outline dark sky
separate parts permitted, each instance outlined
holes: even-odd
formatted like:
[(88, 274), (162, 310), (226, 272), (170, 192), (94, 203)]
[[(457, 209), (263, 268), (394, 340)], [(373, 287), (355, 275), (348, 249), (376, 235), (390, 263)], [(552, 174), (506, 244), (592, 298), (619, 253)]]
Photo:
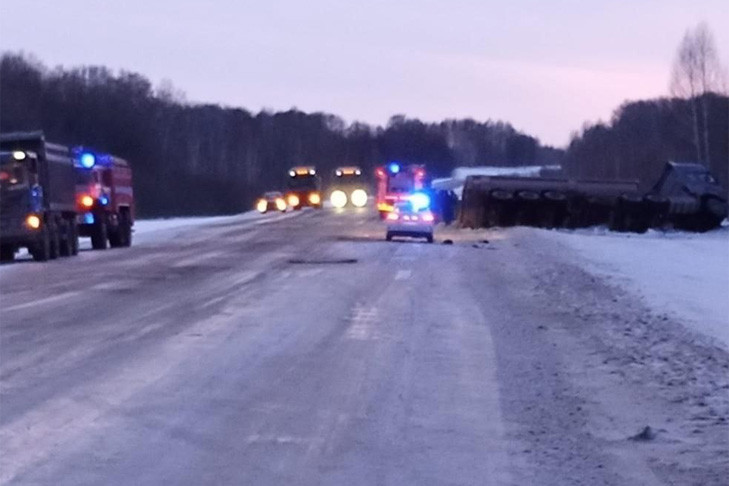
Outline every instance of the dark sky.
[(713, 31), (723, 64), (729, 64), (729, 3), (725, 0), (556, 1), (518, 0), (492, 2), (485, 0), (316, 0), (282, 1), (210, 0), (0, 0), (0, 49), (30, 53), (49, 66), (95, 64), (140, 72), (157, 84), (168, 78), (193, 101), (216, 102), (257, 111), (261, 108), (332, 112), (346, 119), (382, 124), (393, 114), (402, 113), (431, 121), (451, 117), (505, 120), (549, 143), (563, 145), (584, 122), (607, 118), (623, 100), (666, 95), (672, 59), (685, 30), (705, 20)]

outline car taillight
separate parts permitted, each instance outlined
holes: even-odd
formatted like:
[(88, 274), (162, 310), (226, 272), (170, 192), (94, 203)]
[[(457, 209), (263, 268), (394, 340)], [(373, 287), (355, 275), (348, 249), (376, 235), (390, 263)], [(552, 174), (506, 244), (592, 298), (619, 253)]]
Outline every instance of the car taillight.
[(432, 213), (426, 213), (422, 215), (422, 220), (426, 222), (432, 222), (434, 221), (434, 217)]
[(392, 213), (388, 213), (387, 218), (389, 220), (398, 220), (399, 217), (397, 213), (391, 212)]

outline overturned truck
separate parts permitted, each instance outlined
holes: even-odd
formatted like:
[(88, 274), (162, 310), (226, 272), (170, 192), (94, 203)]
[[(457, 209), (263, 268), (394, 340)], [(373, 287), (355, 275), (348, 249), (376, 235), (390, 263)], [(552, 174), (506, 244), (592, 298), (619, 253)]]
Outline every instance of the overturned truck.
[(727, 193), (702, 164), (668, 162), (656, 185), (648, 192), (640, 192), (638, 181), (613, 181), (579, 180), (564, 178), (538, 178), (499, 176), (469, 176), (465, 181), (459, 217), (460, 225), (471, 228), (521, 225), (551, 228), (558, 227), (576, 228), (597, 225), (607, 225), (614, 231), (644, 232), (649, 228), (671, 227), (693, 231), (706, 231), (719, 226), (727, 216)]

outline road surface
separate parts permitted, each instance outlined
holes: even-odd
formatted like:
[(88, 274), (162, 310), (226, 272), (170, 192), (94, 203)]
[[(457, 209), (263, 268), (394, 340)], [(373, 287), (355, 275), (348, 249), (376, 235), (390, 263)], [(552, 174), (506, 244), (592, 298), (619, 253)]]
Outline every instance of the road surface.
[(647, 310), (637, 298), (583, 271), (566, 249), (523, 228), (504, 231), (439, 231), (436, 244), (383, 241), (384, 230), (371, 214), (308, 210), (284, 215), (225, 220), (172, 232), (125, 249), (83, 253), (77, 258), (44, 263), (20, 262), (0, 267), (2, 323), (0, 338), (0, 484), (80, 485), (233, 484), (278, 485), (588, 485), (725, 484), (728, 473), (729, 358), (725, 349), (690, 332), (667, 316)]

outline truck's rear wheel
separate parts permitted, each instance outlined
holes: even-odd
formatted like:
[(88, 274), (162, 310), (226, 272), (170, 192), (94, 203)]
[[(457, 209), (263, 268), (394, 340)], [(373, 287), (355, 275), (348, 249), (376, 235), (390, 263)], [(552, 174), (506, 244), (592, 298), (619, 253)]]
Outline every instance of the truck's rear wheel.
[(74, 218), (70, 221), (71, 251), (71, 255), (74, 256), (78, 255), (79, 251), (79, 233), (78, 226)]
[(47, 226), (49, 236), (50, 244), (50, 259), (57, 259), (60, 255), (61, 240), (59, 228), (55, 224)]
[(122, 210), (120, 217), (120, 225), (119, 229), (121, 237), (121, 246), (126, 247), (130, 247), (132, 242), (132, 224), (130, 215), (128, 211)]
[(59, 254), (63, 257), (67, 257), (73, 255), (74, 244), (73, 241), (76, 236), (75, 231), (75, 226), (72, 221), (66, 220), (61, 227), (61, 231)]
[(29, 252), (35, 261), (48, 261), (51, 257), (51, 244), (50, 237), (47, 226), (42, 226), (41, 233), (33, 246), (29, 248)]
[(108, 232), (106, 222), (103, 216), (96, 217), (96, 219), (91, 232), (91, 238), (92, 248), (95, 250), (104, 250), (107, 248), (108, 238)]

